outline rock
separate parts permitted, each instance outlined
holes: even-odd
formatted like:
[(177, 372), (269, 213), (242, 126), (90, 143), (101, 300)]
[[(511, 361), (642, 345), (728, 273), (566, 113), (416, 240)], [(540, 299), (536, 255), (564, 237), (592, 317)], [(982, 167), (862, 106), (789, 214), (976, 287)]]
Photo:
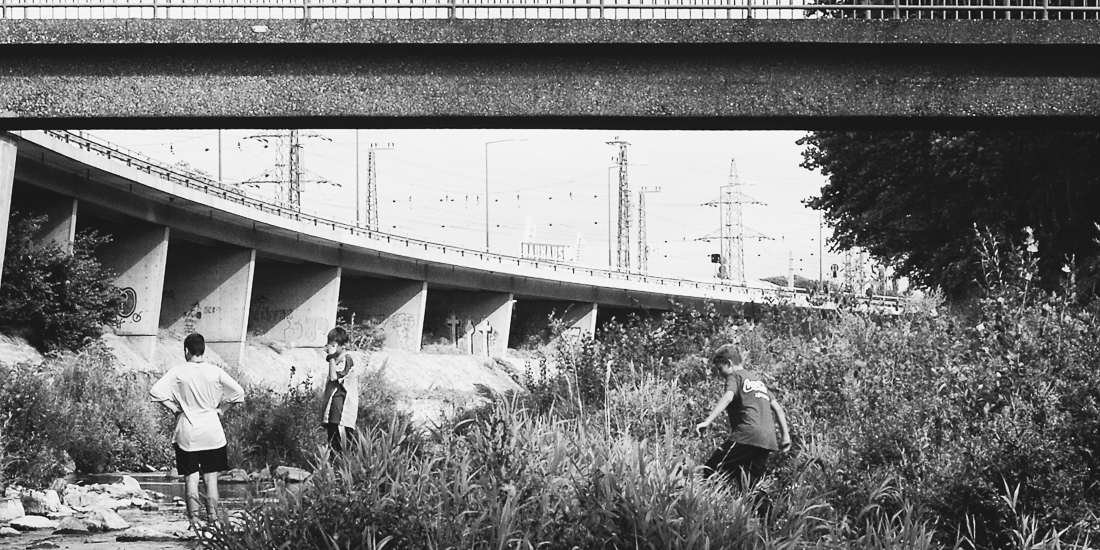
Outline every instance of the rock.
[(237, 468), (224, 473), (219, 476), (219, 482), (230, 483), (247, 483), (249, 480), (249, 475), (245, 470)]
[(139, 482), (134, 478), (127, 475), (123, 475), (121, 484), (128, 489), (130, 496), (144, 497), (145, 493)]
[(88, 523), (80, 519), (72, 517), (68, 517), (63, 519), (53, 534), (89, 534), (91, 530)]
[(75, 513), (73, 509), (63, 504), (59, 506), (58, 510), (48, 513), (47, 516), (52, 519), (62, 518), (71, 516)]
[(10, 527), (0, 527), (0, 537), (11, 537), (20, 536), (21, 532), (17, 530)]
[(263, 481), (270, 481), (272, 478), (271, 473), (269, 467), (265, 467), (260, 471), (251, 475), (250, 479), (254, 480)]
[(306, 480), (312, 474), (300, 468), (284, 466), (280, 466), (276, 468), (275, 477), (278, 479), (284, 480), (291, 483), (298, 483)]
[(161, 531), (147, 527), (138, 526), (125, 530), (116, 537), (117, 542), (139, 542), (143, 541), (152, 542), (158, 542), (179, 541), (177, 536)]
[(60, 545), (53, 541), (49, 539), (45, 539), (34, 542), (26, 547), (27, 550), (34, 550), (55, 549), (60, 548)]
[(22, 497), (22, 501), (26, 515), (36, 515), (45, 516), (52, 512), (59, 510), (61, 505), (60, 499), (56, 491), (50, 490), (44, 491), (32, 491), (25, 493)]
[(7, 522), (26, 515), (21, 499), (15, 498), (5, 498), (0, 501), (0, 522)]
[(23, 531), (28, 531), (48, 529), (54, 529), (58, 527), (58, 522), (42, 516), (34, 516), (28, 515), (11, 521), (11, 527)]
[(160, 509), (160, 507), (158, 503), (151, 501), (146, 501), (141, 505), (140, 509), (147, 512), (152, 511), (156, 511)]
[(122, 530), (130, 528), (130, 524), (127, 522), (112, 509), (106, 508), (95, 508), (85, 519), (89, 527), (93, 531), (113, 531)]

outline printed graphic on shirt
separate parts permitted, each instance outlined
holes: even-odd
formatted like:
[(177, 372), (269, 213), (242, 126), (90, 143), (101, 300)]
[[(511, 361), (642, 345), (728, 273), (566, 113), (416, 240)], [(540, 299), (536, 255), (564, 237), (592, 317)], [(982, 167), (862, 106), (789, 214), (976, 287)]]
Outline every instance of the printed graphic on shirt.
[(742, 391), (745, 393), (754, 393), (756, 398), (761, 399), (770, 400), (767, 388), (763, 381), (747, 379), (747, 378), (743, 380)]

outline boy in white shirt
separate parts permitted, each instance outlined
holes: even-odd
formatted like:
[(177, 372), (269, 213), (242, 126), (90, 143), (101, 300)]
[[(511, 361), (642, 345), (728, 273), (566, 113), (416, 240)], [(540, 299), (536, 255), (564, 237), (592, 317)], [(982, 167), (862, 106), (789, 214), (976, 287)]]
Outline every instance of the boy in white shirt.
[(227, 442), (220, 418), (233, 404), (244, 401), (244, 389), (222, 369), (204, 361), (205, 343), (202, 334), (194, 333), (187, 336), (184, 341), (186, 363), (173, 367), (149, 389), (151, 397), (176, 415), (177, 422), (173, 437), (178, 474), (185, 476), (187, 497), (186, 502), (188, 520), (193, 528), (199, 528), (200, 499), (198, 487), (200, 472), (206, 487), (206, 506), (208, 518), (214, 520), (219, 496), (217, 482), (219, 472), (228, 470)]

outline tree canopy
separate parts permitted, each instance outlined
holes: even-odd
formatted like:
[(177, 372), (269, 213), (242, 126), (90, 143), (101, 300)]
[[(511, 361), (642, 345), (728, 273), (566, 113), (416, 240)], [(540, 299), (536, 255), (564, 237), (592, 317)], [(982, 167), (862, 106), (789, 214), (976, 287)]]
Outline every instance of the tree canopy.
[(1020, 246), (1026, 237), (1025, 228), (1031, 227), (1038, 242), (1039, 271), (1043, 285), (1056, 285), (1063, 266), (1073, 261), (1083, 274), (1082, 281), (1094, 290), (1098, 272), (1100, 205), (1100, 132), (899, 131), (875, 132), (818, 131), (809, 134), (797, 142), (805, 147), (803, 166), (829, 177), (819, 196), (805, 201), (809, 207), (820, 210), (834, 230), (830, 243), (834, 250), (865, 249), (872, 257), (894, 267), (896, 273), (923, 287), (938, 287), (954, 298), (968, 295), (981, 275), (979, 231), (990, 233), (1005, 250)]

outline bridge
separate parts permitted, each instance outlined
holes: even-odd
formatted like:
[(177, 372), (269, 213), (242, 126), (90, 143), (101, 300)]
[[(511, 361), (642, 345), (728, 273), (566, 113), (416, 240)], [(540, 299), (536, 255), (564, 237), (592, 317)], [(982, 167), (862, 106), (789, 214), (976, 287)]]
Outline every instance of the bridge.
[(0, 0), (0, 129), (287, 127), (376, 128), (503, 127), (698, 129), (953, 128), (1094, 128), (1100, 111), (1100, 6), (1093, 0), (657, 0)]
[(153, 356), (159, 330), (202, 331), (211, 347), (232, 364), (239, 362), (247, 334), (252, 334), (297, 347), (321, 347), (341, 308), (346, 317), (377, 320), (390, 348), (419, 351), (423, 341), (452, 343), (475, 355), (504, 356), (509, 344), (545, 334), (551, 318), (568, 332), (593, 333), (598, 323), (630, 311), (671, 310), (674, 302), (697, 307), (709, 302), (724, 311), (745, 303), (784, 300), (805, 304), (805, 295), (732, 285), (656, 277), (534, 260), (453, 247), (375, 231), (258, 200), (233, 187), (159, 163), (85, 135), (66, 131), (23, 131), (0, 135), (0, 197), (4, 211), (34, 212), (48, 218), (38, 241), (70, 246), (77, 231), (92, 229), (113, 239), (96, 252), (101, 263), (115, 272), (126, 299), (117, 333), (126, 337), (143, 355)]

